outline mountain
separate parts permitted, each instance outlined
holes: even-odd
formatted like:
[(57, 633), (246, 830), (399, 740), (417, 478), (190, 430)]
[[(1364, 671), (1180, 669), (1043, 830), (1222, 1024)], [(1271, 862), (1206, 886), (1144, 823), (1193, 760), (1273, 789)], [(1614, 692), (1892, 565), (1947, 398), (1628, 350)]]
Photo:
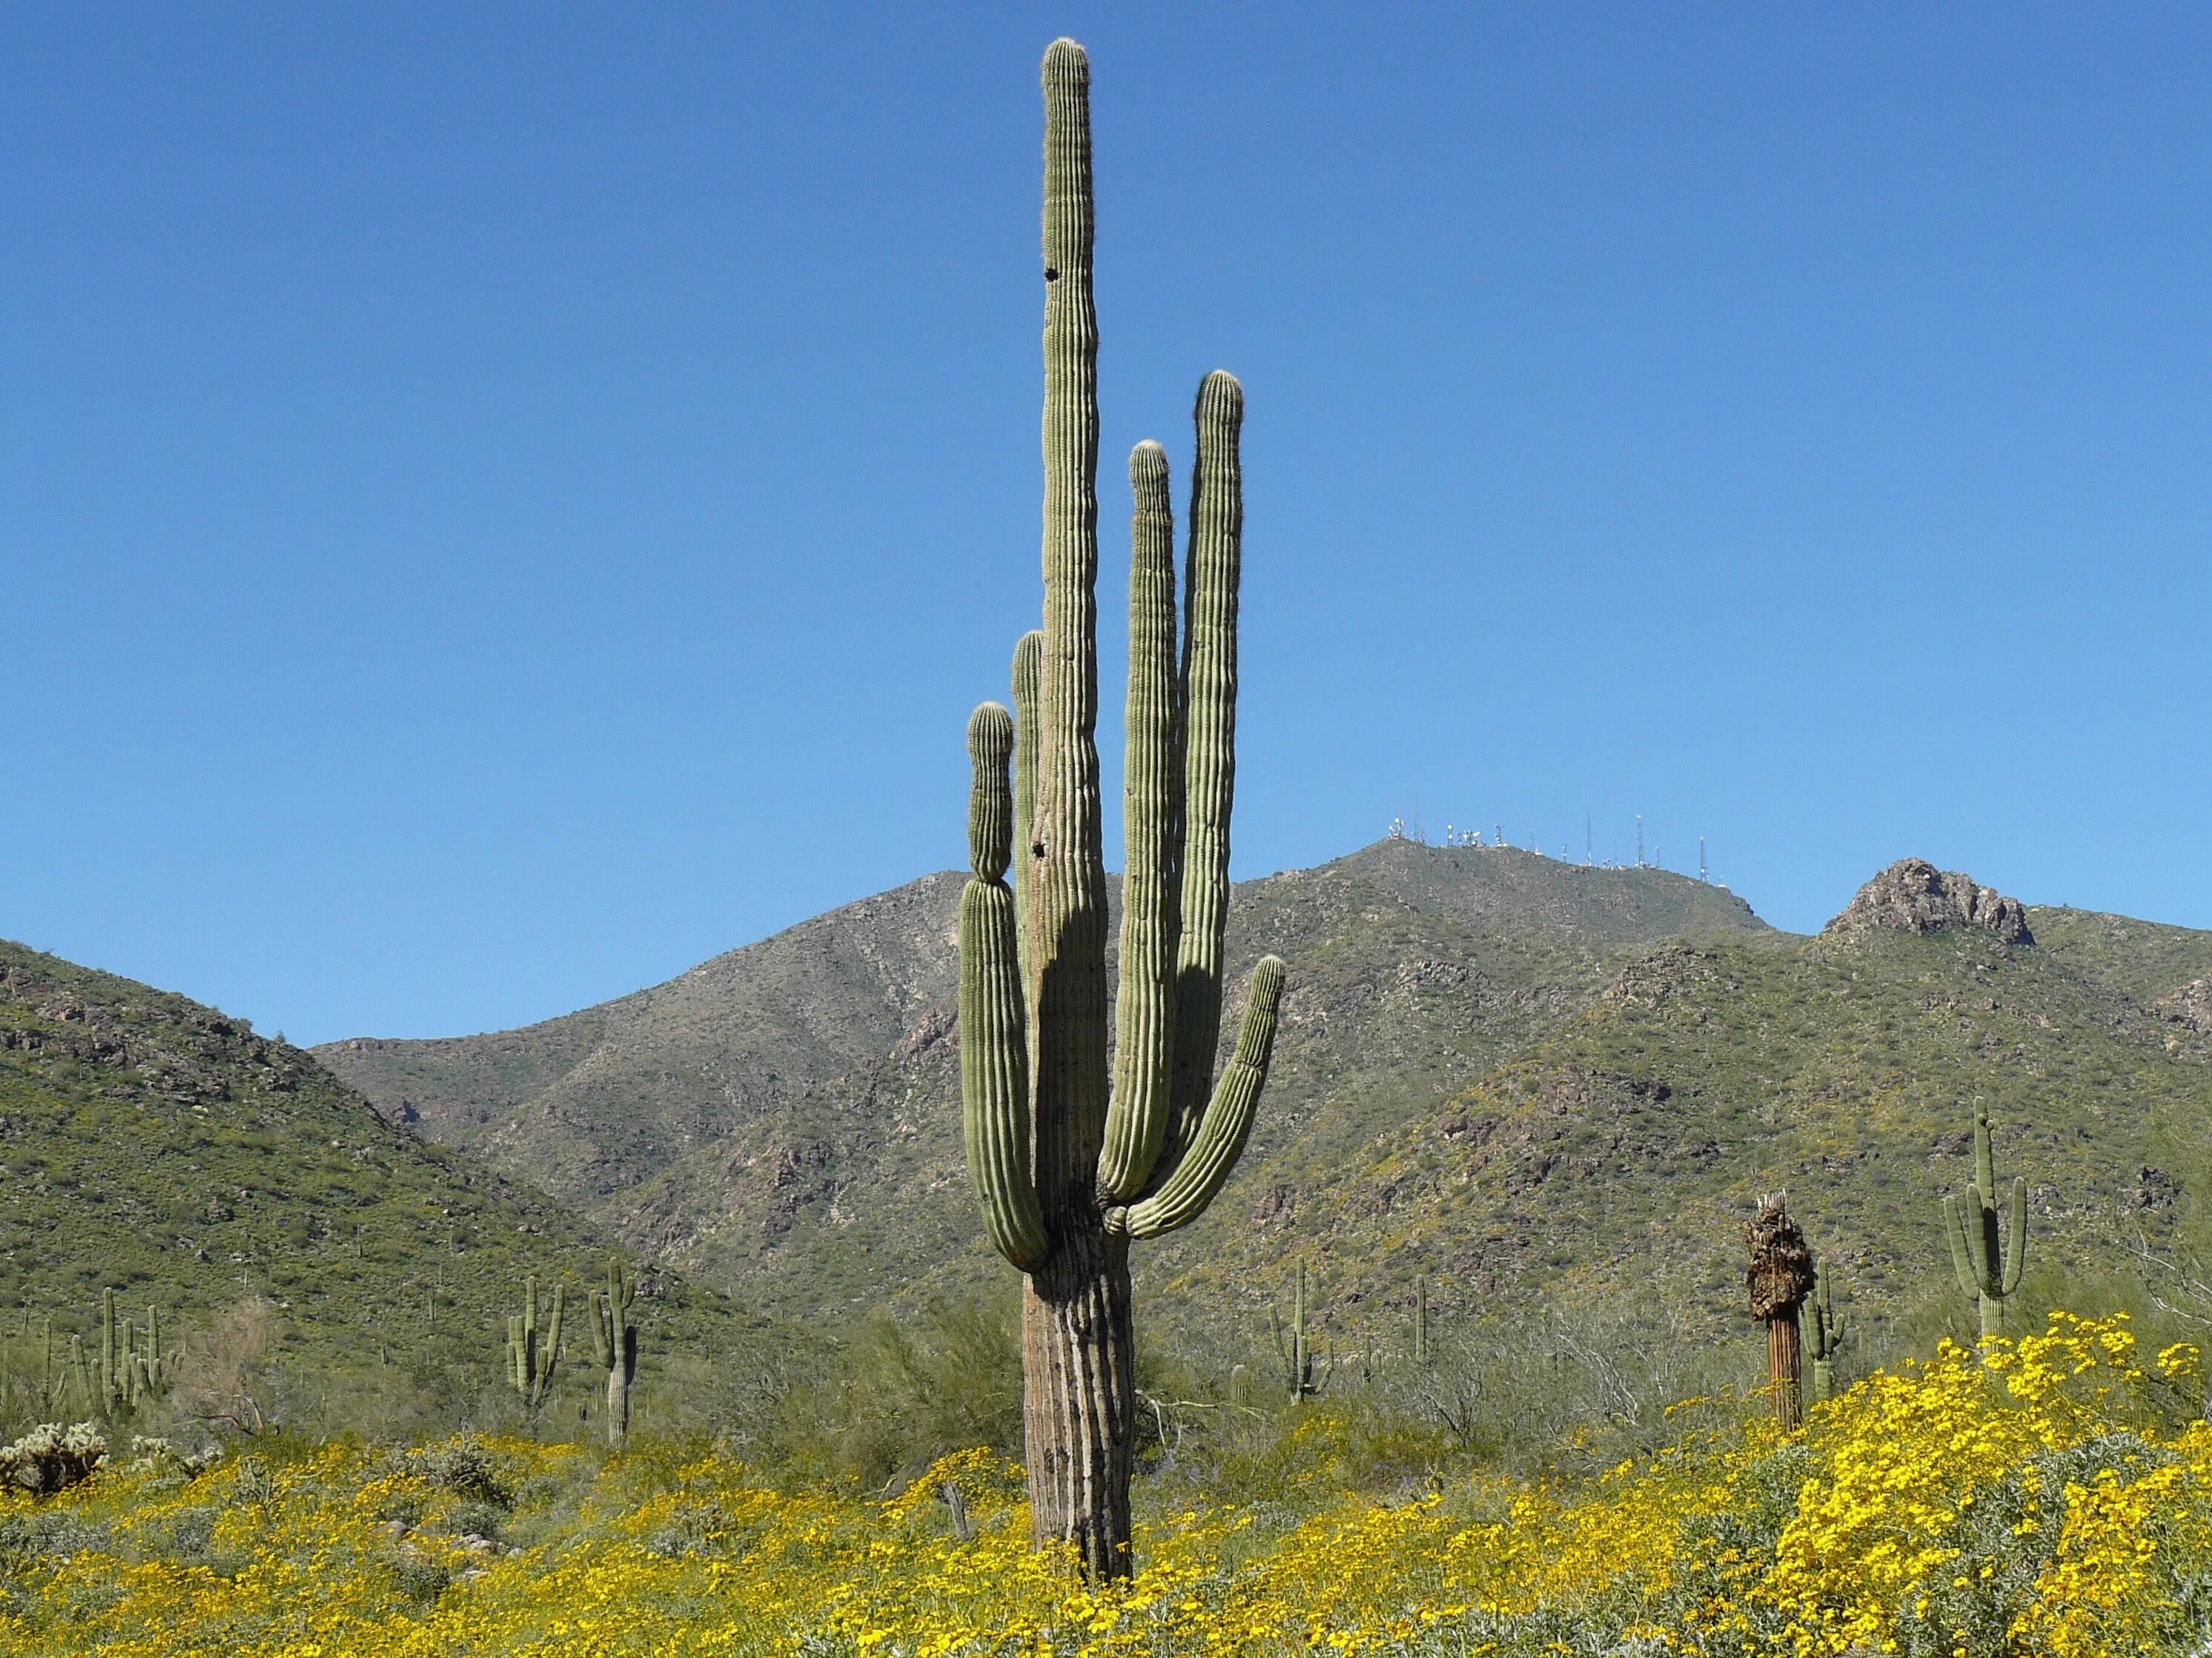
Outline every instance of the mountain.
[[(1658, 870), (1582, 869), (1510, 848), (1437, 848), (1392, 839), (1320, 868), (1239, 884), (1231, 904), (1231, 969), (1273, 950), (1292, 965), (1273, 1072), (1243, 1164), (1211, 1213), (1136, 1257), (1147, 1311), (1194, 1340), (1249, 1340), (1297, 1256), (1315, 1271), (1323, 1323), (1346, 1331), (1401, 1320), (1423, 1274), (1443, 1320), (1607, 1296), (1631, 1299), (1682, 1329), (1720, 1329), (1741, 1315), (1741, 1223), (1759, 1192), (1782, 1187), (1863, 1313), (1956, 1316), (1937, 1204), (1969, 1179), (1974, 1102), (1996, 1121), (2001, 1172), (2030, 1180), (2032, 1288), (2112, 1270), (2124, 1234), (2170, 1240), (2212, 1169), (2212, 933), (2028, 905), (1911, 859), (1881, 874), (1819, 937), (1776, 933), (1728, 892)], [(440, 1041), (341, 1041), (318, 1053), (389, 1117), (542, 1186), (646, 1252), (786, 1313), (822, 1319), (1003, 1276), (981, 1246), (958, 1143), (953, 928), (960, 876), (945, 873), (835, 911), (623, 999), (520, 1031)]]
[[(959, 1139), (954, 936), (961, 875), (945, 872), (842, 908), (623, 999), (515, 1032), (441, 1040), (347, 1039), (317, 1049), (318, 1057), (392, 1119), (526, 1179), (659, 1257), (778, 1310), (838, 1315), (917, 1285), (943, 1285), (992, 1269), (978, 1240)], [(1722, 889), (1658, 870), (1583, 869), (1510, 848), (1439, 848), (1390, 839), (1323, 867), (1238, 884), (1233, 895), (1228, 954), (1233, 972), (1273, 950), (1294, 965), (1267, 1098), (1230, 1204), (1261, 1186), (1279, 1157), (1323, 1161), (1352, 1152), (1383, 1127), (1419, 1115), (1595, 1000), (1620, 967), (1658, 939), (1768, 935), (1746, 904)]]
[[(571, 1285), (579, 1307), (568, 1343), (573, 1376), (589, 1362), (581, 1293), (603, 1279), (613, 1237), (469, 1154), (428, 1143), (386, 1121), (307, 1053), (190, 1000), (10, 944), (0, 944), (0, 1171), (10, 1193), (0, 1220), (0, 1333), (21, 1340), (52, 1316), (58, 1340), (93, 1335), (102, 1289), (114, 1287), (134, 1317), (158, 1307), (173, 1338), (203, 1345), (249, 1304), (269, 1314), (270, 1396), (312, 1414), (343, 1394), (381, 1396), (385, 1420), (499, 1390), (506, 1321), (526, 1272)], [(758, 1326), (754, 1316), (658, 1267), (642, 1275), (635, 1317), (647, 1350), (735, 1336)]]

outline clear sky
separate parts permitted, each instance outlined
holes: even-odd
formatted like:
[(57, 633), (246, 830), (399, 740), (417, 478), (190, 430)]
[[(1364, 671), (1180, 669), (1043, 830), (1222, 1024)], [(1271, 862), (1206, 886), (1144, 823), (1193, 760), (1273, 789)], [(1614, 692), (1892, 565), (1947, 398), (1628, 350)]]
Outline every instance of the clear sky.
[(2212, 12), (2181, 7), (921, 7), (15, 5), (0, 13), (0, 934), (209, 1000), (294, 1038), (465, 1033), (566, 1012), (963, 857), (963, 723), (1037, 613), (1039, 54), (1061, 32), (1091, 48), (1099, 193), (1107, 751), (1117, 763), (1128, 446), (1156, 435), (1182, 471), (1194, 388), (1217, 365), (1245, 381), (1248, 511), (1236, 867), (1242, 876), (1328, 860), (1419, 814), (1581, 853), (1631, 855), (1636, 813), (1669, 868), (1697, 856), (1780, 926), (1814, 929), (1882, 863), (1917, 853), (2021, 896), (2212, 927), (2206, 640), (2212, 632)]

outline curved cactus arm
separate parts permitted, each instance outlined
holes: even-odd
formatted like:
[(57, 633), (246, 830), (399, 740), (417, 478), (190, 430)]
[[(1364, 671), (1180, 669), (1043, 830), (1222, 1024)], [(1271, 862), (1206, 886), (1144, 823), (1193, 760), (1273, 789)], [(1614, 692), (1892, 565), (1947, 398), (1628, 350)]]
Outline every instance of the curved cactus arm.
[(1269, 955), (1255, 966), (1237, 1046), (1190, 1144), (1155, 1192), (1125, 1210), (1109, 1211), (1109, 1230), (1122, 1230), (1133, 1238), (1152, 1238), (1188, 1223), (1206, 1210), (1233, 1168), (1249, 1136), (1271, 1056), (1285, 967), (1279, 959)]
[(1207, 1095), (1220, 1031), (1223, 947), (1229, 889), (1230, 824), (1234, 788), (1234, 742), (1242, 521), (1240, 439), (1244, 397), (1235, 377), (1217, 370), (1202, 381), (1195, 405), (1196, 450), (1188, 528), (1182, 656), (1184, 783), (1180, 936), (1175, 992), (1172, 1112), (1161, 1160), (1172, 1163), (1196, 1133)]
[(1978, 1213), (1970, 1214), (1956, 1198), (1948, 1195), (1942, 1199), (1944, 1229), (1949, 1242), (1950, 1253), (1959, 1288), (1968, 1299), (1977, 1299), (1981, 1292), (1970, 1257), (1970, 1241)]
[(1098, 1167), (1098, 1190), (1104, 1203), (1126, 1202), (1144, 1188), (1166, 1137), (1170, 1113), (1180, 900), (1179, 846), (1182, 802), (1173, 534), (1167, 458), (1160, 445), (1149, 440), (1136, 446), (1128, 463), (1133, 499), (1124, 807), (1126, 853), (1113, 1086)]
[(2003, 1257), (2002, 1277), (1998, 1291), (2008, 1297), (2015, 1292), (2021, 1281), (2024, 1264), (2027, 1211), (2027, 1189), (2024, 1178), (2015, 1176), (2010, 1193), (2007, 1247)]
[(1025, 1271), (1044, 1259), (1047, 1237), (1030, 1162), (1027, 1040), (1013, 898), (1004, 880), (1011, 848), (1014, 808), (1007, 772), (1015, 736), (1012, 717), (996, 704), (984, 704), (970, 718), (968, 739), (974, 771), (969, 827), (971, 877), (963, 892), (959, 921), (959, 1015), (964, 1137), (970, 1174), (991, 1243), (1014, 1265)]

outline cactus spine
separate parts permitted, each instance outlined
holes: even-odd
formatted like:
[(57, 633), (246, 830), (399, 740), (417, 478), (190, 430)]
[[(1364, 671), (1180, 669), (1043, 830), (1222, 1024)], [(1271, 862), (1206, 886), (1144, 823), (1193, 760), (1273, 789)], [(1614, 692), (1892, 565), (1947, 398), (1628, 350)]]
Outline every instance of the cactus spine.
[(1816, 1262), (1809, 1347), (1813, 1361), (1814, 1399), (1824, 1403), (1834, 1397), (1834, 1359), (1846, 1332), (1848, 1320), (1838, 1317), (1832, 1311), (1832, 1273), (1826, 1265)]
[(1045, 108), (1043, 627), (1016, 649), (1012, 713), (988, 703), (969, 721), (971, 872), (959, 912), (963, 1131), (987, 1235), (1026, 1279), (1024, 1301), (1024, 1422), (1035, 1539), (1070, 1543), (1095, 1576), (1130, 1572), (1128, 1494), (1133, 1405), (1128, 1243), (1184, 1226), (1204, 1210), (1227, 1178), (1249, 1135), (1271, 1050), (1284, 969), (1271, 957), (1255, 969), (1235, 1052), (1217, 1086), (1211, 1081), (1220, 1027), (1233, 755), (1242, 505), (1237, 446), (1243, 398), (1235, 379), (1216, 372), (1200, 386), (1182, 637), (1178, 638), (1168, 461), (1158, 443), (1140, 443), (1130, 459), (1133, 517), (1121, 983), (1109, 1056), (1102, 810), (1096, 743), (1097, 394), (1088, 62), (1080, 46), (1063, 39), (1048, 49), (1042, 72)]
[(627, 1314), (637, 1294), (634, 1277), (624, 1271), (619, 1259), (610, 1259), (606, 1289), (592, 1291), (589, 1302), (598, 1362), (606, 1374), (607, 1433), (610, 1444), (621, 1444), (626, 1437), (629, 1421), (629, 1392), (635, 1375), (638, 1355), (637, 1333)]
[(1745, 1228), (1750, 1258), (1747, 1273), (1752, 1314), (1766, 1324), (1770, 1396), (1778, 1426), (1786, 1432), (1796, 1432), (1802, 1420), (1800, 1308), (1814, 1285), (1812, 1255), (1801, 1230), (1787, 1214), (1785, 1198), (1778, 1194), (1761, 1197), (1753, 1219)]
[(2027, 1194), (2023, 1179), (2014, 1177), (2006, 1216), (2000, 1216), (1990, 1127), (1986, 1112), (1977, 1108), (1974, 1133), (1976, 1177), (1963, 1199), (1948, 1195), (1942, 1204), (1955, 1275), (1962, 1293), (1978, 1303), (1981, 1336), (1985, 1338), (2002, 1333), (2003, 1303), (2019, 1287), (2024, 1259)]
[(541, 1343), (538, 1318), (538, 1299), (536, 1277), (526, 1276), (522, 1313), (508, 1319), (508, 1367), (510, 1384), (532, 1414), (541, 1409), (550, 1391), (558, 1360), (565, 1309), (565, 1285), (556, 1285), (553, 1290), (549, 1316)]

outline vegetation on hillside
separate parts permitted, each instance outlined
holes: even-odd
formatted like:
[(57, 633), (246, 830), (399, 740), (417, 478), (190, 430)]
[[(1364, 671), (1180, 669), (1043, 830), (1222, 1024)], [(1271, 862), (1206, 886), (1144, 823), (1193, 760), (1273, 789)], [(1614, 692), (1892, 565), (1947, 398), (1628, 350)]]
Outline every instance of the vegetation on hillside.
[[(176, 1393), (141, 1412), (173, 1418), (407, 1431), (514, 1419), (501, 1366), (506, 1329), (527, 1273), (571, 1283), (574, 1301), (604, 1276), (609, 1241), (586, 1223), (463, 1153), (425, 1143), (382, 1119), (305, 1053), (188, 1000), (9, 945), (0, 945), (0, 1161), (10, 1197), (0, 1211), (0, 1423), (94, 1412), (105, 1291), (114, 1290), (125, 1320), (161, 1326)], [(656, 1271), (645, 1274), (639, 1316), (667, 1380), (701, 1353), (720, 1354), (725, 1372), (802, 1343), (719, 1296)], [(571, 1419), (595, 1397), (580, 1366), (544, 1401), (545, 1411)], [(648, 1369), (641, 1408), (653, 1411), (654, 1376)], [(662, 1398), (663, 1422), (674, 1423), (679, 1400)]]
[(952, 1454), (889, 1495), (785, 1480), (708, 1446), (652, 1442), (617, 1454), (512, 1440), (466, 1440), (411, 1449), (282, 1442), (197, 1472), (149, 1447), (56, 1500), (0, 1499), (0, 1651), (127, 1658), (277, 1655), (672, 1654), (967, 1655), (1358, 1652), (1498, 1655), (1900, 1653), (1912, 1658), (2183, 1653), (2204, 1637), (2212, 1609), (2212, 1429), (2197, 1418), (2196, 1350), (2144, 1351), (2125, 1322), (2053, 1317), (2045, 1332), (1869, 1377), (1781, 1438), (1755, 1399), (1692, 1399), (1670, 1411), (1652, 1448), (1583, 1481), (1537, 1480), (1440, 1463), (1438, 1445), (1325, 1403), (1226, 1417), (1139, 1482), (1139, 1570), (1126, 1584), (1086, 1582), (1068, 1557), (1030, 1551), (1018, 1468), (983, 1449)]

